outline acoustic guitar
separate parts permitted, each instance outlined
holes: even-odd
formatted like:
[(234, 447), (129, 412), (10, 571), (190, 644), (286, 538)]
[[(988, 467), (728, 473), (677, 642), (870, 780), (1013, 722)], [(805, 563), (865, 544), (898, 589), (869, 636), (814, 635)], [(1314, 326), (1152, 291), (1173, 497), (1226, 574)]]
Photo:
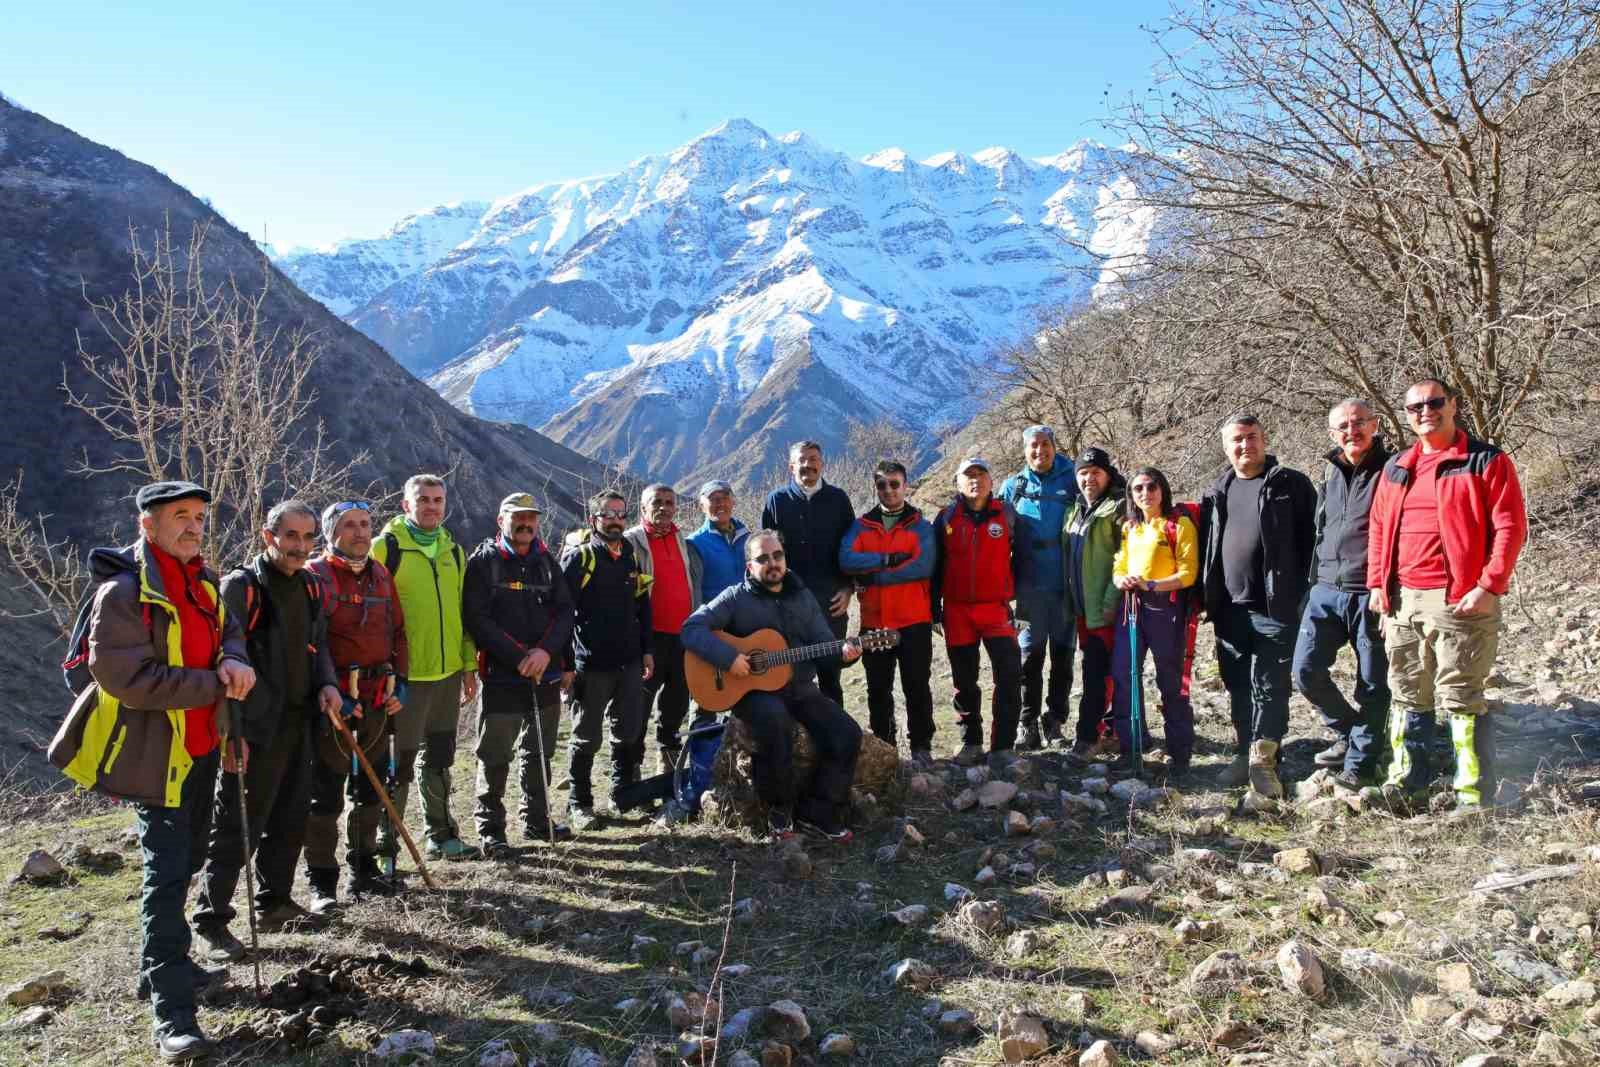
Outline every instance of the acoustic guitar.
[(699, 706), (710, 711), (722, 711), (730, 708), (751, 691), (777, 691), (791, 680), (793, 664), (839, 654), (848, 640), (858, 641), (864, 651), (878, 652), (893, 649), (900, 641), (899, 631), (886, 629), (867, 631), (852, 639), (838, 640), (789, 648), (778, 630), (761, 629), (743, 638), (720, 631), (713, 631), (714, 635), (747, 656), (752, 670), (748, 677), (740, 678), (722, 670), (690, 651), (685, 650), (685, 675), (690, 694)]

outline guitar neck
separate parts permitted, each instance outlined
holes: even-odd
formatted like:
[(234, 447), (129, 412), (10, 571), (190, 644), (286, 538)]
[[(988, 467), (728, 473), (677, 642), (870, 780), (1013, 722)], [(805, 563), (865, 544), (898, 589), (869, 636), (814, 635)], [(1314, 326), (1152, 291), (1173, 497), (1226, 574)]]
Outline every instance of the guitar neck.
[(847, 643), (847, 639), (794, 647), (779, 651), (766, 653), (764, 659), (768, 666), (791, 664), (839, 654)]

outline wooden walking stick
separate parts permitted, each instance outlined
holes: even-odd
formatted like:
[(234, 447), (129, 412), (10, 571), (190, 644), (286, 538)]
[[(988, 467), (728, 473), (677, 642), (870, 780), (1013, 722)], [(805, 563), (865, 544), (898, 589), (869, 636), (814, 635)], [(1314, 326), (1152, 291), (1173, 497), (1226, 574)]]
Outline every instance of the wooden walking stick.
[(437, 888), (416, 845), (364, 751), (348, 726), (337, 711), (331, 711), (327, 714), (335, 729), (350, 747), (389, 818), (393, 827), (404, 841), (428, 888)]

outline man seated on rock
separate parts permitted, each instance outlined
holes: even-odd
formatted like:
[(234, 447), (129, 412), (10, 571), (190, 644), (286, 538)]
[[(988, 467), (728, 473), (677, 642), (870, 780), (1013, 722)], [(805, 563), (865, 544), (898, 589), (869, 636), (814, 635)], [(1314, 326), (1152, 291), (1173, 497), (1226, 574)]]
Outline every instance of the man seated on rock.
[[(731, 711), (748, 727), (757, 745), (752, 771), (756, 790), (769, 809), (769, 826), (777, 839), (790, 838), (795, 822), (808, 831), (834, 841), (849, 841), (851, 833), (842, 820), (862, 740), (861, 727), (817, 687), (815, 662), (794, 663), (790, 682), (777, 692), (750, 692)], [(740, 638), (764, 629), (778, 630), (788, 647), (837, 641), (821, 606), (796, 576), (788, 573), (782, 541), (777, 532), (767, 528), (746, 540), (746, 578), (688, 616), (681, 633), (683, 647), (736, 679), (752, 675), (751, 659), (715, 635), (718, 630)], [(796, 721), (808, 731), (817, 751), (817, 766), (805, 794), (801, 796), (792, 769), (791, 728)], [(833, 662), (851, 664), (862, 655), (859, 643), (850, 639)]]

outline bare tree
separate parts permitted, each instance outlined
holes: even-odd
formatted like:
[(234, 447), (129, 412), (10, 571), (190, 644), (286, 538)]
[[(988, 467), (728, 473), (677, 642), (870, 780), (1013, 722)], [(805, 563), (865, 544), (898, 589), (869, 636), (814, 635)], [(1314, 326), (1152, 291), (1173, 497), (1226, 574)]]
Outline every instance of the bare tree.
[(347, 491), (355, 469), (367, 461), (365, 452), (342, 464), (333, 461), (325, 425), (308, 417), (315, 395), (306, 380), (321, 351), (308, 333), (267, 327), (263, 313), (271, 272), (259, 291), (245, 292), (231, 275), (220, 284), (208, 284), (203, 266), (207, 224), (198, 223), (184, 248), (175, 246), (169, 225), (146, 251), (137, 229), (130, 229), (133, 286), (118, 299), (88, 301), (110, 351), (98, 355), (80, 335), (78, 356), (89, 383), (80, 387), (63, 377), (67, 404), (89, 416), (114, 442), (118, 455), (105, 462), (81, 461), (79, 474), (129, 474), (144, 480), (185, 479), (208, 488), (214, 501), (203, 550), (206, 558), (219, 562), (240, 557), (254, 541), (272, 495), (336, 495)]
[[(64, 638), (69, 634), (77, 605), (84, 591), (88, 578), (83, 558), (65, 540), (52, 540), (47, 531), (47, 516), (40, 515), (30, 518), (18, 509), (23, 476), (21, 472), (0, 490), (0, 554), (40, 606), (28, 615), (47, 615)], [(24, 617), (7, 612), (8, 617)]]
[(1592, 341), (1600, 300), (1593, 240), (1557, 240), (1573, 212), (1593, 209), (1594, 170), (1567, 151), (1576, 136), (1592, 133), (1593, 93), (1573, 92), (1572, 73), (1597, 38), (1593, 7), (1578, 0), (1213, 0), (1179, 9), (1157, 36), (1166, 56), (1159, 90), (1122, 108), (1118, 125), (1146, 151), (1145, 202), (1163, 210), (1163, 221), (1143, 271), (1219, 297), (1168, 318), (1168, 326), (1215, 365), (1285, 395), (1311, 383), (1325, 395), (1354, 392), (1372, 396), (1392, 427), (1402, 425), (1392, 402), (1403, 379), (1431, 372), (1454, 384), (1476, 432), (1500, 442), (1525, 436), (1539, 391)]
[(846, 490), (860, 510), (865, 510), (875, 499), (874, 471), (878, 463), (884, 460), (894, 460), (903, 464), (910, 470), (915, 469), (919, 447), (916, 435), (889, 419), (881, 419), (869, 423), (856, 421), (849, 422), (844, 455), (829, 458), (827, 473), (828, 480)]

